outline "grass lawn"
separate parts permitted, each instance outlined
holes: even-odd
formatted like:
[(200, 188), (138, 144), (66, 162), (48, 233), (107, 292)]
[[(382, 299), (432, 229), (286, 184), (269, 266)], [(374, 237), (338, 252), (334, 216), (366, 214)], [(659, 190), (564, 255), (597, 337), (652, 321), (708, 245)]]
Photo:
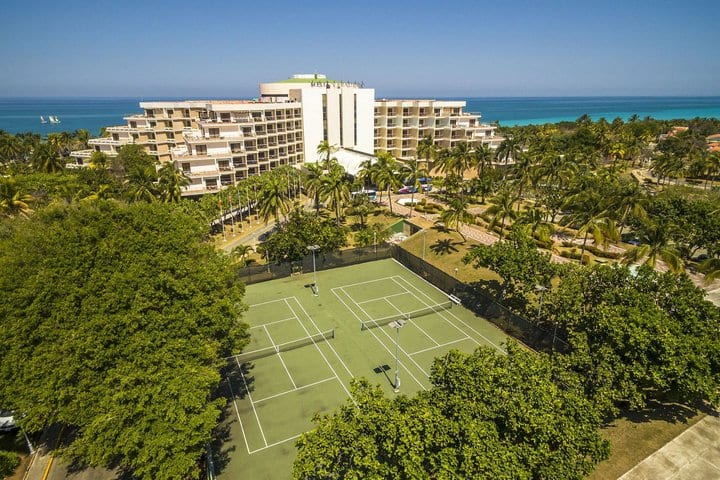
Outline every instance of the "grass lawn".
[(417, 233), (403, 243), (402, 247), (419, 257), (423, 258), (423, 244), (425, 252), (424, 256), (425, 260), (449, 274), (454, 276), (464, 282), (470, 282), (482, 280), (494, 280), (499, 281), (500, 277), (489, 269), (481, 268), (477, 269), (470, 265), (463, 264), (462, 259), (471, 249), (480, 244), (470, 239), (464, 241), (461, 235), (454, 231), (442, 229), (438, 227), (433, 227), (425, 230), (426, 233)]
[[(666, 406), (650, 411), (646, 417), (641, 413), (618, 419), (602, 429), (602, 436), (611, 442), (611, 454), (609, 459), (600, 463), (592, 474), (588, 476), (588, 480), (615, 480), (691, 426), (707, 415), (679, 407)], [(679, 418), (674, 418), (675, 414), (679, 414)]]

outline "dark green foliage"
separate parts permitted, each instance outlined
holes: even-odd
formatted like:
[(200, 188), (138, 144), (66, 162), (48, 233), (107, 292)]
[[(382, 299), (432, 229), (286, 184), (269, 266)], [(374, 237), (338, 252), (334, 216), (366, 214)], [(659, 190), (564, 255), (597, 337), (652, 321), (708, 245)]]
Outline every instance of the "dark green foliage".
[(513, 229), (505, 241), (497, 242), (491, 246), (481, 245), (474, 247), (464, 258), (464, 263), (472, 263), (477, 267), (485, 267), (491, 269), (503, 279), (503, 298), (509, 299), (515, 297), (522, 298), (534, 290), (536, 285), (548, 285), (551, 279), (557, 272), (558, 266), (550, 262), (550, 254), (538, 252), (533, 241), (518, 227)]
[(564, 276), (558, 288), (546, 295), (545, 318), (560, 325), (567, 333), (570, 350), (568, 354), (560, 357), (568, 368), (582, 375), (587, 393), (597, 404), (610, 411), (619, 407), (642, 408), (650, 399), (669, 400), (689, 404), (701, 399), (717, 404), (720, 384), (720, 310), (705, 300), (703, 291), (693, 285), (687, 277), (668, 273), (660, 274), (647, 267), (640, 268), (635, 276), (624, 267), (595, 266), (591, 268), (574, 269)]
[(290, 214), (287, 222), (279, 223), (276, 230), (261, 246), (262, 254), (268, 254), (271, 261), (281, 263), (300, 260), (309, 254), (307, 246), (317, 245), (321, 247), (318, 253), (335, 251), (347, 245), (347, 229), (336, 225), (330, 220), (314, 213), (307, 212), (297, 207)]
[(4, 451), (0, 450), (0, 478), (8, 477), (14, 473), (20, 463), (20, 458), (16, 453), (12, 452)]
[(315, 418), (316, 428), (298, 441), (299, 453), (294, 466), (294, 477), (300, 479), (367, 478), (379, 479), (460, 478), (532, 479), (537, 478), (581, 479), (592, 470), (595, 463), (607, 457), (609, 445), (599, 436), (600, 414), (584, 397), (575, 378), (556, 369), (547, 356), (532, 354), (514, 345), (508, 345), (508, 355), (498, 355), (489, 349), (478, 349), (473, 356), (454, 351), (435, 361), (431, 374), (432, 388), (411, 398), (402, 396), (390, 401), (378, 386), (374, 388), (364, 381), (355, 382), (352, 390), (357, 406), (349, 402), (334, 414)]
[(29, 220), (14, 222), (9, 236), (0, 242), (0, 288), (3, 292), (0, 315), (3, 334), (0, 338), (0, 405), (25, 413), (22, 426), (30, 431), (39, 431), (47, 425), (61, 423), (75, 432), (65, 454), (91, 465), (106, 465), (118, 462), (140, 478), (161, 479), (196, 477), (196, 463), (225, 402), (210, 400), (211, 391), (219, 383), (218, 360), (243, 346), (246, 326), (239, 321), (243, 288), (236, 284), (234, 270), (227, 259), (200, 241), (207, 227), (170, 205), (142, 204), (126, 206), (111, 201), (42, 210)]

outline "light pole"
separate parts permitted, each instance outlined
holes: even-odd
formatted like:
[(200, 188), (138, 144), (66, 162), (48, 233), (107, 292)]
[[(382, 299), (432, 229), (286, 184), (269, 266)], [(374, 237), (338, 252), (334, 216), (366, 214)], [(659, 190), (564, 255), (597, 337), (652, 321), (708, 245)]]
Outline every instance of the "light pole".
[(395, 329), (396, 333), (395, 342), (396, 346), (395, 351), (395, 358), (396, 362), (395, 369), (395, 377), (394, 392), (399, 393), (400, 389), (399, 366), (398, 354), (399, 342), (399, 332), (402, 327), (405, 326), (406, 322), (405, 320), (400, 319), (389, 324), (390, 327)]
[(313, 280), (314, 292), (314, 296), (318, 296), (319, 292), (318, 286), (317, 283), (316, 271), (315, 252), (321, 247), (318, 245), (311, 245), (306, 248), (312, 252), (313, 264)]
[(426, 230), (424, 229), (422, 230), (423, 236), (423, 246), (422, 255), (422, 259), (425, 260), (426, 246)]
[(373, 238), (374, 252), (376, 256), (377, 254), (377, 241), (376, 236), (377, 238), (377, 233), (374, 229), (373, 231)]
[(538, 320), (539, 322), (540, 317), (543, 300), (544, 293), (547, 289), (548, 288), (542, 285), (536, 284), (534, 288), (536, 292), (538, 292), (540, 296), (538, 312), (536, 320)]
[[(536, 284), (535, 287), (535, 291), (539, 293), (540, 296), (539, 301), (538, 314), (537, 312), (536, 322), (539, 322), (540, 318), (543, 299), (544, 293), (548, 288), (542, 285)], [(553, 331), (552, 349), (554, 352), (557, 326), (555, 323)]]

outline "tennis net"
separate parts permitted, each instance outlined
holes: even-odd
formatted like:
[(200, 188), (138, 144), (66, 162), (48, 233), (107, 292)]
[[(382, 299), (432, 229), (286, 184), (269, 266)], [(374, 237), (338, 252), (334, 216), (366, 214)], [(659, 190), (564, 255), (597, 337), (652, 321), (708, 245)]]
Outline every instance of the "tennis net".
[(446, 302), (426, 307), (408, 312), (404, 312), (380, 318), (361, 322), (361, 330), (366, 330), (386, 325), (397, 320), (407, 320), (450, 309), (453, 305), (453, 301)]
[(238, 354), (230, 357), (240, 363), (244, 363), (273, 355), (279, 353), (303, 347), (319, 342), (326, 341), (335, 337), (335, 329), (322, 332), (306, 337), (278, 344), (268, 347)]

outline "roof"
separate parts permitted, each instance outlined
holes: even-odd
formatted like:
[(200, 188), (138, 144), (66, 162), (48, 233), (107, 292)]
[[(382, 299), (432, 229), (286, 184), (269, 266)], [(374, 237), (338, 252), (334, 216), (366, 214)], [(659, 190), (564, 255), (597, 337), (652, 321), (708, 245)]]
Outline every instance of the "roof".
[(312, 83), (343, 83), (338, 80), (329, 79), (325, 78), (290, 78), (276, 82), (271, 83), (295, 83), (299, 84)]
[(719, 142), (720, 140), (720, 134), (714, 134), (706, 137), (706, 140), (709, 142)]

